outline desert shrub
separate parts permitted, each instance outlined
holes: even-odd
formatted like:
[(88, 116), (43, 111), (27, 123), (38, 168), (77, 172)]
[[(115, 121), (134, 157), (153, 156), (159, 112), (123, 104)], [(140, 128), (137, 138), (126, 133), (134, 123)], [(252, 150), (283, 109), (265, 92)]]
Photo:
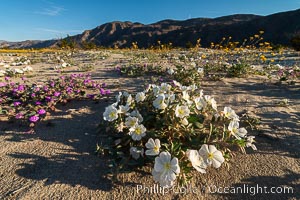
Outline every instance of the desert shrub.
[(169, 79), (174, 80), (183, 84), (184, 85), (191, 85), (195, 84), (198, 86), (200, 86), (200, 84), (203, 78), (204, 72), (202, 67), (195, 67), (197, 66), (191, 67), (185, 67), (181, 65), (177, 65), (174, 69), (171, 68), (167, 70), (168, 76)]
[(131, 77), (137, 77), (145, 75), (159, 75), (163, 74), (164, 71), (162, 67), (157, 65), (151, 64), (135, 64), (131, 65), (119, 65), (115, 67), (115, 71), (119, 73), (121, 75), (123, 75)]
[(233, 65), (228, 69), (228, 76), (231, 77), (243, 77), (247, 76), (247, 75), (250, 71), (250, 65), (246, 63), (239, 63), (235, 64), (231, 64)]

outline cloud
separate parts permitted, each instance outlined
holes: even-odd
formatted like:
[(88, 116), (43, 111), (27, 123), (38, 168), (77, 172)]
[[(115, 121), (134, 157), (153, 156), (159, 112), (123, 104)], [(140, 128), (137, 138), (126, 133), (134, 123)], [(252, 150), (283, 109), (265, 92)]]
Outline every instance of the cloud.
[(55, 29), (39, 28), (35, 28), (35, 30), (42, 32), (48, 32), (52, 33), (61, 34), (81, 33), (83, 31), (81, 30), (75, 30), (77, 29), (71, 30), (59, 30)]
[(41, 11), (36, 11), (35, 14), (38, 14), (50, 16), (57, 16), (61, 14), (62, 12), (66, 10), (64, 7), (58, 6), (50, 6), (50, 7), (42, 9)]

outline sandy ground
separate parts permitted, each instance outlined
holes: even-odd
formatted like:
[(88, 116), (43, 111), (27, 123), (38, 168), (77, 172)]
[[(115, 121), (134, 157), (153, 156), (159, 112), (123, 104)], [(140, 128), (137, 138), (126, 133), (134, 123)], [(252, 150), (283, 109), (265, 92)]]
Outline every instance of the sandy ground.
[[(95, 131), (102, 116), (102, 112), (112, 99), (102, 99), (99, 103), (80, 101), (74, 101), (64, 106), (59, 106), (57, 111), (44, 122), (40, 123), (36, 129), (37, 134), (29, 135), (19, 134), (22, 129), (17, 123), (10, 124), (4, 121), (0, 121), (0, 199), (300, 199), (300, 108), (300, 87), (298, 82), (295, 86), (278, 85), (264, 77), (255, 76), (250, 78), (239, 78), (223, 79), (219, 81), (208, 81), (203, 83), (204, 92), (215, 97), (220, 107), (230, 105), (240, 114), (247, 112), (254, 116), (261, 118), (261, 124), (258, 131), (247, 131), (256, 136), (258, 151), (247, 149), (247, 154), (238, 153), (229, 163), (229, 169), (224, 164), (219, 170), (209, 169), (207, 174), (196, 173), (188, 188), (178, 188), (174, 191), (168, 191), (163, 195), (154, 190), (155, 186), (150, 173), (151, 167), (147, 166), (134, 172), (119, 174), (119, 182), (113, 184), (108, 176), (107, 159), (95, 155), (95, 145), (104, 138)], [(110, 69), (123, 58), (120, 54), (115, 54), (107, 59), (98, 61), (92, 73), (94, 78), (113, 86), (112, 91), (122, 90), (138, 91), (149, 78), (130, 78), (120, 77)], [(277, 194), (265, 193), (253, 194), (253, 187), (267, 187), (269, 192), (272, 187), (283, 187), (285, 186), (292, 187), (294, 192)], [(48, 76), (56, 76), (55, 72), (49, 70), (49, 65), (35, 64), (34, 68), (39, 70), (37, 74), (44, 74), (32, 77), (32, 80), (41, 80)], [(215, 187), (248, 187), (248, 193), (215, 193)], [(276, 103), (285, 98), (289, 99), (289, 107), (279, 107)], [(69, 72), (75, 72), (70, 67)], [(49, 120), (52, 125), (48, 124)]]

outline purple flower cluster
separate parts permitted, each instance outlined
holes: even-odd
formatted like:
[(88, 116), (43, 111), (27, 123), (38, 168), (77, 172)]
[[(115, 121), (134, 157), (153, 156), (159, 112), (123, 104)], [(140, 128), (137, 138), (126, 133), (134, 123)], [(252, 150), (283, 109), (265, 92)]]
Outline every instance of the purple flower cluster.
[[(65, 103), (73, 99), (82, 99), (84, 98), (96, 100), (105, 95), (111, 94), (111, 90), (105, 89), (106, 85), (105, 82), (101, 84), (91, 79), (91, 74), (73, 74), (69, 76), (62, 76), (56, 79), (52, 79), (41, 85), (37, 84), (26, 84), (23, 77), (24, 83), (12, 82), (9, 77), (5, 77), (5, 82), (0, 82), (0, 107), (7, 112), (2, 112), (10, 118), (20, 120), (24, 120), (34, 124), (35, 123), (42, 120), (46, 115), (47, 111), (54, 109), (56, 104), (61, 102)], [(87, 93), (89, 92), (95, 92), (93, 93)]]

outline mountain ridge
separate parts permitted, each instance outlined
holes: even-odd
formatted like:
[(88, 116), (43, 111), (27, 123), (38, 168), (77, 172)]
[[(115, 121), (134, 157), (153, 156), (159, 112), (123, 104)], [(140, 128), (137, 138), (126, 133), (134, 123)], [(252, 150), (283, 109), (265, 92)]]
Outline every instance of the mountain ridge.
[[(167, 19), (149, 24), (144, 24), (137, 22), (123, 21), (115, 21), (102, 24), (92, 29), (83, 31), (83, 33), (71, 36), (67, 39), (74, 41), (80, 47), (87, 43), (92, 43), (98, 46), (109, 47), (117, 46), (122, 48), (131, 46), (133, 42), (137, 42), (139, 47), (147, 48), (158, 43), (156, 42), (161, 40), (161, 43), (171, 43), (177, 47), (184, 47), (189, 43), (195, 44), (197, 39), (201, 38), (201, 45), (204, 47), (210, 46), (210, 42), (219, 42), (222, 38), (231, 36), (233, 41), (241, 41), (257, 33), (261, 30), (265, 31), (264, 40), (275, 44), (288, 45), (293, 35), (300, 33), (300, 9), (297, 10), (282, 12), (264, 16), (249, 14), (237, 14), (213, 18), (195, 18), (184, 20), (179, 20)], [(0, 47), (15, 48), (33, 48), (58, 47), (61, 41), (53, 39), (44, 41), (36, 40), (30, 40), (18, 42), (7, 42), (1, 40)]]

